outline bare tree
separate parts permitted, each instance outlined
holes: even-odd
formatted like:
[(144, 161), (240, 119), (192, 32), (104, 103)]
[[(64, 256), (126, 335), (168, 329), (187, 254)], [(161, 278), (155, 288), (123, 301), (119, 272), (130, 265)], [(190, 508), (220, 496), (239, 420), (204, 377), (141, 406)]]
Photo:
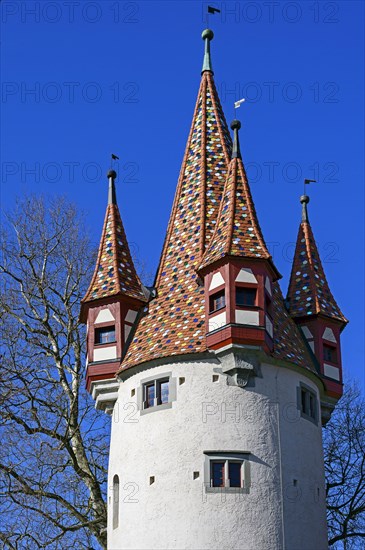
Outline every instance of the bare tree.
[(0, 378), (0, 406), (1, 438), (0, 461), (0, 503), (2, 510), (0, 539), (10, 549), (30, 548), (106, 548), (106, 505), (105, 498), (109, 424), (108, 416), (95, 411), (93, 402), (85, 389), (85, 329), (78, 321), (80, 302), (91, 276), (95, 255), (74, 207), (61, 198), (52, 201), (31, 197), (21, 201), (13, 214), (7, 218), (7, 227), (3, 237), (1, 269), (3, 278), (0, 306), (2, 329), (2, 354)]
[(334, 412), (324, 431), (324, 447), (326, 478), (327, 502), (327, 515), (329, 534), (329, 545), (334, 548), (350, 550), (364, 548), (365, 540), (365, 401), (356, 385), (349, 385)]

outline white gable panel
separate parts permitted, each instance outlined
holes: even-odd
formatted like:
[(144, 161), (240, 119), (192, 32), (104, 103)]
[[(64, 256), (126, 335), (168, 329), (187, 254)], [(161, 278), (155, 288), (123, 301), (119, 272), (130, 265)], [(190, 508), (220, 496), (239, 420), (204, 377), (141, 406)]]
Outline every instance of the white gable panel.
[(223, 312), (209, 319), (209, 332), (213, 331), (225, 325), (226, 325), (226, 312)]
[(313, 336), (311, 332), (307, 326), (302, 326), (301, 328), (304, 335), (307, 339), (312, 338), (313, 338)]
[(106, 309), (102, 309), (98, 314), (95, 321), (95, 324), (99, 323), (103, 323), (111, 321), (115, 321), (115, 319), (114, 317), (108, 308), (104, 308)]
[(128, 310), (127, 314), (125, 318), (125, 322), (126, 321), (130, 323), (134, 323), (135, 320), (137, 315), (137, 311), (132, 310)]
[(271, 296), (272, 294), (271, 285), (270, 281), (268, 277), (265, 277), (265, 287), (268, 292), (270, 295)]
[(242, 268), (239, 273), (236, 279), (236, 282), (238, 282), (257, 283), (257, 280), (253, 273), (251, 269), (247, 268)]
[(322, 338), (332, 342), (337, 343), (337, 341), (335, 337), (332, 329), (328, 327), (327, 326), (323, 334)]
[(338, 381), (340, 380), (340, 372), (338, 368), (331, 365), (329, 365), (325, 363), (324, 366), (324, 375), (334, 379)]
[(220, 272), (213, 274), (213, 276), (209, 287), (209, 291), (214, 289), (220, 286), (225, 284), (225, 282)]

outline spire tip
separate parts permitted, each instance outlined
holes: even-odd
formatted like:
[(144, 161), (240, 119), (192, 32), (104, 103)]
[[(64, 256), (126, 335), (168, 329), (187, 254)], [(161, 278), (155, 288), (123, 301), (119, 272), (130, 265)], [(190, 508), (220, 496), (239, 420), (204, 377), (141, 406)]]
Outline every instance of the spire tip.
[(107, 178), (110, 179), (108, 178), (116, 179), (117, 175), (116, 171), (112, 169), (110, 170), (109, 170), (107, 174)]
[(115, 185), (115, 180), (117, 176), (116, 170), (110, 169), (107, 174), (107, 177), (109, 181), (108, 200), (108, 205), (113, 204), (117, 204), (116, 194)]
[(214, 38), (214, 34), (212, 30), (210, 29), (205, 29), (202, 33), (202, 39), (205, 40), (205, 39), (212, 40)]
[(213, 31), (210, 29), (205, 29), (202, 33), (202, 38), (205, 42), (205, 48), (203, 64), (202, 71), (202, 75), (205, 71), (209, 71), (213, 74), (211, 59), (210, 50), (210, 41), (213, 39), (214, 35)]
[(308, 195), (305, 194), (300, 197), (300, 201), (302, 205), (302, 222), (309, 222), (308, 216), (307, 205), (308, 204), (310, 200)]
[(234, 119), (231, 124), (231, 128), (234, 132), (233, 145), (232, 154), (232, 158), (242, 158), (240, 149), (239, 136), (238, 132), (241, 127), (241, 123), (238, 119)]
[(233, 130), (237, 129), (238, 131), (241, 127), (241, 122), (239, 120), (235, 119), (231, 122), (231, 129)]

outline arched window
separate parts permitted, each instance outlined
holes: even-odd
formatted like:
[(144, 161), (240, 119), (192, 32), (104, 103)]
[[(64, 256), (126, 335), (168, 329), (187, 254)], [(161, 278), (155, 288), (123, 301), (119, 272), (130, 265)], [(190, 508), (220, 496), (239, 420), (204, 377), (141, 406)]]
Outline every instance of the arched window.
[(114, 475), (113, 480), (113, 529), (117, 528), (119, 525), (119, 477), (118, 475)]

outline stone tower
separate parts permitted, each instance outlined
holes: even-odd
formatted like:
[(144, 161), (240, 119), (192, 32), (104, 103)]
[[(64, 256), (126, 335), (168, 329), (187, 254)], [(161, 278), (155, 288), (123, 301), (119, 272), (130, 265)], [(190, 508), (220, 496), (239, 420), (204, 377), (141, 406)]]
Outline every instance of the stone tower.
[(233, 145), (215, 86), (210, 54), (211, 30), (204, 30), (205, 52), (200, 87), (154, 288), (146, 289), (136, 275), (116, 202), (114, 185), (115, 173), (110, 173), (109, 201), (94, 278), (82, 305), (82, 316), (88, 329), (88, 360), (87, 383), (98, 407), (112, 414), (108, 491), (108, 549), (132, 549), (323, 550), (327, 548), (326, 515), (321, 427), (328, 418), (342, 392), (340, 333), (346, 322), (328, 288), (307, 215), (308, 196), (302, 197), (303, 213), (287, 299), (283, 298), (278, 281), (281, 277), (267, 249), (258, 220), (243, 162), (239, 141), (240, 121), (232, 121)]

